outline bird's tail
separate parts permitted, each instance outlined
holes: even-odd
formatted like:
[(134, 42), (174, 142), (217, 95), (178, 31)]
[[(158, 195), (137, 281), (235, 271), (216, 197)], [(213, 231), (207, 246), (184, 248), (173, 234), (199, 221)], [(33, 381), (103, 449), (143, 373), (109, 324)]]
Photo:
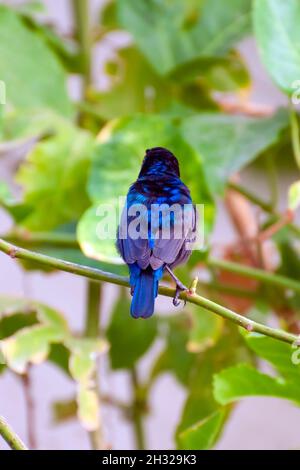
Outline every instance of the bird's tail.
[(135, 318), (149, 318), (154, 312), (154, 308), (155, 300), (156, 296), (157, 298), (159, 277), (158, 277), (156, 272), (151, 269), (141, 270), (136, 280), (131, 306), (131, 316)]

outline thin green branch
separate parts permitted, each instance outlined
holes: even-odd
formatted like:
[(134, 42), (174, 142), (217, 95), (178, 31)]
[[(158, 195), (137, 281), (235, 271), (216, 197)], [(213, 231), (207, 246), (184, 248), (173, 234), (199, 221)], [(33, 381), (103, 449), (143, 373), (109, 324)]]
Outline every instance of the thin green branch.
[(136, 445), (137, 450), (145, 450), (145, 440), (143, 420), (143, 413), (142, 406), (143, 408), (143, 403), (140, 398), (140, 386), (137, 371), (134, 367), (130, 372), (131, 376), (131, 381), (133, 397), (132, 416)]
[(274, 285), (283, 288), (292, 290), (300, 293), (300, 282), (281, 275), (265, 271), (261, 269), (251, 267), (237, 263), (218, 259), (214, 258), (209, 258), (207, 262), (209, 266), (230, 272), (238, 274), (242, 276), (257, 280), (264, 283)]
[[(101, 297), (102, 285), (88, 279), (87, 286), (87, 302), (86, 313), (85, 336), (89, 338), (95, 338), (99, 337), (100, 331), (100, 317)], [(105, 448), (101, 415), (98, 418), (98, 428), (89, 432), (90, 442), (93, 450), (102, 450)], [(97, 396), (100, 410), (101, 410), (101, 401), (98, 380), (98, 374), (96, 368), (91, 381), (93, 389)]]
[[(46, 265), (59, 270), (86, 277), (90, 279), (106, 282), (123, 286), (129, 286), (129, 282), (128, 278), (111, 273), (58, 259), (17, 247), (0, 238), (0, 250), (13, 258), (23, 259)], [(223, 306), (217, 304), (207, 299), (196, 294), (190, 294), (184, 291), (179, 298), (204, 308), (229, 320), (250, 331), (254, 331), (291, 344), (298, 341), (297, 336), (279, 329), (275, 329), (253, 321), (238, 314)], [(300, 291), (300, 283), (291, 279), (233, 263), (215, 260), (209, 260), (210, 264), (220, 268), (230, 270), (252, 278), (293, 290)], [(175, 294), (175, 289), (160, 285), (159, 292), (162, 295), (173, 298)]]
[(73, 7), (74, 17), (76, 28), (76, 34), (80, 48), (80, 55), (82, 67), (82, 71), (84, 82), (84, 95), (86, 90), (90, 83), (91, 77), (91, 52), (92, 40), (90, 32), (89, 9), (89, 0), (73, 0)]
[(266, 157), (265, 162), (266, 172), (269, 184), (270, 198), (270, 202), (273, 208), (277, 207), (279, 194), (278, 193), (278, 182), (276, 168), (274, 161), (274, 158), (272, 154), (267, 154)]
[(8, 424), (4, 418), (0, 416), (0, 434), (7, 443), (12, 450), (28, 450), (24, 443), (22, 441), (15, 433)]
[(276, 215), (275, 211), (270, 203), (265, 202), (265, 201), (260, 198), (255, 194), (254, 194), (246, 188), (232, 181), (228, 182), (228, 187), (236, 191), (242, 195), (251, 202), (259, 207), (261, 207), (265, 212)]
[(77, 240), (74, 234), (70, 233), (52, 232), (33, 232), (21, 231), (17, 230), (11, 232), (4, 237), (6, 241), (15, 244), (20, 244), (25, 246), (40, 245), (38, 244), (52, 245), (67, 248), (79, 248)]
[[(266, 202), (254, 194), (246, 188), (232, 181), (228, 183), (228, 187), (236, 191), (247, 199), (255, 205), (259, 207), (267, 213), (274, 216), (278, 220), (282, 219), (283, 215), (275, 210), (271, 203)], [(300, 237), (300, 228), (296, 225), (292, 223), (288, 223), (287, 226), (296, 236)]]

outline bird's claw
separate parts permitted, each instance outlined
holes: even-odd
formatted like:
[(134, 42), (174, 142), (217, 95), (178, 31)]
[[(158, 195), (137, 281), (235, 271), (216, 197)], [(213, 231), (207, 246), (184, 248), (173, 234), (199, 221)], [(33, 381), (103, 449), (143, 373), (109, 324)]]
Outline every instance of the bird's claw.
[[(173, 304), (176, 308), (177, 307), (179, 306), (181, 302), (179, 298), (181, 292), (187, 291), (189, 289), (181, 283), (176, 285), (176, 290), (175, 295), (173, 299)], [(186, 301), (184, 298), (184, 308), (186, 304)]]

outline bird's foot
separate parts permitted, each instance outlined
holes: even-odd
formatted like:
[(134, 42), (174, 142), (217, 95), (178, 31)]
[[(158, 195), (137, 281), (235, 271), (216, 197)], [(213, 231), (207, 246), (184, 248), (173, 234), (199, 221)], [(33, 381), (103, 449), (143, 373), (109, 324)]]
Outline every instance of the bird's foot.
[[(173, 299), (173, 304), (176, 308), (177, 307), (180, 305), (180, 299), (179, 299), (181, 292), (188, 291), (188, 288), (183, 284), (179, 281), (179, 283), (176, 283), (176, 290), (175, 295)], [(186, 305), (186, 301), (184, 298), (184, 306)]]
[[(180, 301), (179, 299), (181, 292), (188, 291), (190, 290), (176, 277), (176, 276), (168, 265), (166, 265), (166, 269), (169, 273), (173, 280), (175, 281), (176, 285), (176, 290), (175, 295), (173, 299), (173, 305), (176, 307), (180, 305)], [(184, 300), (184, 307), (186, 304), (186, 300)]]

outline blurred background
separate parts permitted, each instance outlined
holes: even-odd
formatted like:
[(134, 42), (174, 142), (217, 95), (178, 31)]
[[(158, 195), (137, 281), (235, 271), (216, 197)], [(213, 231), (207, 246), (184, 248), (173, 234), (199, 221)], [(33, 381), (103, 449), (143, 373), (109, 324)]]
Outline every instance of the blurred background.
[[(92, 235), (95, 223), (88, 215), (83, 222), (83, 214), (92, 203), (85, 204), (84, 180), (77, 181), (86, 170), (80, 163), (81, 153), (88, 153), (86, 139), (94, 139), (101, 129), (100, 145), (108, 147), (95, 153), (97, 159), (89, 185), (89, 196), (94, 204), (111, 185), (116, 192), (127, 186), (120, 175), (130, 169), (129, 181), (133, 181), (138, 171), (144, 145), (154, 146), (174, 141), (169, 135), (165, 138), (160, 124), (133, 122), (137, 112), (146, 117), (159, 114), (169, 122), (185, 119), (185, 139), (194, 139), (207, 182), (198, 168), (184, 172), (200, 190), (196, 196), (205, 198), (209, 206), (207, 248), (214, 256), (271, 271), (278, 270), (295, 278), (298, 273), (283, 272), (280, 243), (286, 233), (285, 221), (274, 234), (278, 239), (264, 243), (262, 249), (266, 262), (262, 266), (246, 251), (235, 252), (240, 242), (273, 224), (259, 207), (227, 185), (229, 181), (242, 185), (264, 202), (275, 197), (276, 212), (285, 214), (290, 186), (298, 179), (288, 130), (289, 118), (276, 112), (281, 108), (288, 109), (290, 90), (266, 67), (268, 50), (257, 18), (256, 33), (264, 52), (260, 51), (251, 26), (251, 10), (254, 2), (238, 1), (209, 2), (201, 1), (122, 1), (117, 15), (115, 2), (93, 0), (80, 2), (45, 0), (41, 2), (1, 1), (0, 14), (0, 76), (7, 84), (7, 105), (2, 114), (2, 137), (0, 147), (0, 181), (10, 192), (9, 200), (3, 188), (0, 215), (1, 234), (10, 234), (15, 243), (27, 247), (26, 233), (43, 234), (81, 219), (81, 228), (77, 233), (80, 245), (93, 266), (126, 274), (113, 260), (112, 247), (99, 246)], [(39, 449), (89, 449), (91, 440), (86, 430), (95, 432), (89, 415), (82, 423), (74, 417), (74, 406), (54, 407), (54, 403), (66, 403), (75, 396), (78, 386), (54, 361), (26, 367), (20, 375), (12, 357), (9, 369), (0, 374), (0, 412), (24, 440)], [(135, 449), (140, 441), (138, 425), (123, 405), (131, 401), (134, 375), (113, 357), (123, 334), (130, 337), (131, 321), (126, 306), (117, 312), (125, 318), (120, 326), (111, 327), (111, 316), (120, 295), (119, 287), (103, 283), (101, 298), (101, 329), (114, 344), (113, 352), (100, 354), (97, 378), (102, 397), (100, 411), (96, 408), (90, 411), (101, 416), (105, 446), (117, 449)], [(234, 405), (219, 440), (213, 439), (205, 446), (219, 449), (293, 449), (299, 447), (300, 407), (274, 396), (248, 396)], [(160, 333), (143, 346), (134, 367), (141, 385), (147, 383), (155, 374), (143, 416), (146, 449), (167, 449), (176, 447), (175, 431), (191, 391), (189, 382), (179, 379), (174, 365), (163, 365), (159, 374), (152, 371), (159, 368), (157, 359), (166, 348), (165, 325), (162, 320), (157, 327)], [(86, 329), (85, 316), (88, 288), (86, 279), (60, 272), (42, 272), (35, 266), (25, 266), (0, 253), (0, 296), (21, 297), (50, 306), (65, 317), (72, 332), (77, 336)], [(278, 325), (298, 334), (297, 318), (292, 329), (286, 315), (280, 315), (266, 293), (256, 281), (235, 277), (218, 270), (216, 282), (252, 293), (246, 300), (232, 293), (219, 297), (220, 292), (210, 291), (205, 293), (232, 309), (274, 326)], [(214, 350), (224, 333), (216, 333), (216, 325), (199, 325), (196, 333), (189, 335), (189, 355), (200, 356)], [(229, 22), (233, 9), (236, 15), (232, 21), (239, 33), (219, 38), (214, 29), (221, 15)], [(185, 309), (174, 312), (169, 298), (158, 298), (156, 316), (167, 319), (185, 314)], [(139, 156), (130, 161), (125, 150), (113, 169), (108, 161), (128, 140)], [(216, 274), (202, 265), (202, 258), (186, 269), (200, 274), (200, 281), (207, 284)], [(22, 66), (7, 66), (7, 61), (16, 62), (23, 60), (15, 52), (20, 46), (20, 55), (30, 52), (30, 38), (25, 34), (32, 35), (32, 57), (24, 65), (25, 72), (31, 68), (31, 76), (22, 75)], [(202, 58), (187, 52), (190, 45), (212, 40)], [(68, 94), (76, 104), (76, 120), (63, 90), (55, 91), (66, 75)], [(71, 166), (70, 156), (79, 162), (71, 175), (54, 159), (56, 154)], [(26, 218), (16, 216), (16, 207), (32, 205), (37, 208)], [(274, 368), (257, 356), (254, 365), (274, 377)], [(88, 135), (77, 136), (76, 130), (61, 131), (67, 119)], [(82, 258), (64, 252), (60, 247), (59, 257), (87, 264)], [(178, 335), (178, 360), (185, 360), (184, 341)], [(193, 165), (179, 144), (181, 167)], [(193, 29), (202, 14), (206, 22), (197, 36)], [(228, 163), (221, 177), (218, 169), (223, 153)], [(74, 57), (81, 46), (81, 70), (77, 71)], [(87, 28), (82, 16), (89, 2), (90, 22)], [(298, 304), (280, 309), (298, 316)], [(207, 396), (199, 384), (198, 397), (199, 408)], [(65, 212), (53, 217), (57, 205), (68, 205)], [(180, 38), (185, 26), (193, 32), (190, 39)], [(230, 117), (227, 128), (221, 120), (213, 120), (221, 114)], [(16, 28), (15, 39), (11, 38), (4, 23)], [(233, 339), (230, 348), (241, 349), (239, 340)], [(284, 52), (278, 44), (278, 56), (284, 65)], [(39, 59), (45, 47), (51, 58)], [(44, 253), (56, 255), (55, 250), (47, 245)], [(128, 115), (129, 121), (107, 124)], [(54, 176), (54, 171), (65, 172), (65, 179)], [(41, 251), (40, 243), (28, 244), (36, 251)], [(26, 93), (39, 97), (33, 105)], [(199, 419), (215, 410), (209, 406)], [(230, 151), (237, 156), (238, 163), (230, 160)], [(148, 43), (151, 27), (154, 37), (152, 45)], [(212, 43), (220, 40), (220, 46), (214, 52)], [(9, 84), (10, 76), (17, 90), (11, 91)], [(217, 353), (211, 360), (216, 364), (221, 360)], [(194, 424), (189, 417), (182, 429)], [(281, 18), (291, 21), (290, 17), (285, 11)], [(23, 25), (19, 38), (17, 21)], [(105, 183), (105, 178), (112, 172), (112, 180)], [(79, 185), (72, 188), (73, 175)], [(189, 273), (179, 270), (185, 280)], [(203, 381), (211, 388), (211, 378)], [(172, 65), (174, 50), (177, 63)], [(220, 143), (214, 141), (219, 131)], [(146, 325), (137, 335), (143, 336)], [(300, 69), (299, 60), (293, 71)], [(28, 40), (28, 49), (21, 42)], [(111, 256), (112, 264), (104, 262)], [(229, 362), (226, 366), (245, 360)], [(46, 98), (42, 87), (48, 90)], [(229, 336), (236, 336), (236, 329)]]

